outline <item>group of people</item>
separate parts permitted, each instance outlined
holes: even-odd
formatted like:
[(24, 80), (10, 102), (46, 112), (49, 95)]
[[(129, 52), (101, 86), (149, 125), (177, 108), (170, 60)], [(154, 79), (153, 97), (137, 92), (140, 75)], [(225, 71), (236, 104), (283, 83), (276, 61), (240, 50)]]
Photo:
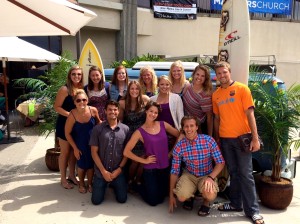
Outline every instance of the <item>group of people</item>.
[[(83, 69), (77, 66), (72, 67), (68, 73), (66, 85), (61, 87), (57, 94), (54, 107), (58, 114), (56, 132), (61, 150), (59, 161), (62, 188), (71, 189), (77, 184), (80, 193), (92, 192), (91, 201), (96, 205), (103, 203), (107, 186), (112, 187), (118, 203), (125, 203), (127, 199), (127, 192), (138, 192), (146, 203), (152, 206), (162, 203), (167, 195), (169, 198), (169, 211), (173, 213), (178, 201), (183, 202), (183, 207), (189, 210), (193, 209), (193, 200), (197, 191), (203, 196), (203, 203), (198, 212), (199, 217), (210, 215), (210, 203), (216, 198), (218, 191), (217, 177), (226, 164), (231, 178), (230, 189), (230, 202), (219, 206), (219, 211), (243, 211), (255, 224), (264, 223), (263, 218), (259, 213), (252, 170), (252, 153), (241, 152), (238, 136), (252, 132), (251, 150), (255, 153), (260, 148), (254, 114), (254, 106), (251, 93), (248, 87), (231, 79), (229, 63), (221, 62), (215, 65), (216, 76), (221, 86), (213, 93), (209, 68), (204, 65), (199, 65), (193, 70), (191, 84), (186, 79), (181, 61), (176, 61), (171, 65), (169, 74), (157, 78), (152, 67), (146, 66), (141, 69), (138, 81), (129, 81), (126, 68), (122, 65), (115, 68), (111, 83), (105, 82), (102, 71), (94, 65), (89, 70), (87, 86), (83, 86)], [(75, 171), (76, 163), (79, 182)]]

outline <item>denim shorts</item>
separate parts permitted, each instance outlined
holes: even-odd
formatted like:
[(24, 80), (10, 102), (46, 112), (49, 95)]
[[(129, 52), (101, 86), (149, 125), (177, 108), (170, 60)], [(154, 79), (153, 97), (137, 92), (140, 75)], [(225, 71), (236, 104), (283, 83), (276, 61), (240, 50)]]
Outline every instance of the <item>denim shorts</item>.
[[(208, 176), (197, 177), (184, 170), (176, 185), (176, 188), (172, 191), (178, 196), (176, 197), (185, 198), (189, 198), (194, 197), (194, 195), (197, 189), (198, 189), (200, 193), (202, 193), (204, 186), (204, 182), (207, 177)], [(217, 178), (215, 178), (214, 188), (214, 192), (218, 192), (219, 190), (217, 182)]]

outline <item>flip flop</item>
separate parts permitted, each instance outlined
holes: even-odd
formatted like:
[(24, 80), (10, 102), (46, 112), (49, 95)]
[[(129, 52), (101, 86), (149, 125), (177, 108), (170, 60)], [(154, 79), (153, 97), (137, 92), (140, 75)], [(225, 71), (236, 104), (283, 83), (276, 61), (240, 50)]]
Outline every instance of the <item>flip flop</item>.
[(78, 185), (77, 182), (75, 182), (70, 178), (68, 176), (67, 180), (68, 182), (74, 185)]
[(250, 217), (252, 220), (254, 224), (264, 224), (265, 223), (262, 216), (257, 214), (255, 214), (251, 217)]
[(209, 215), (210, 213), (210, 207), (209, 206), (201, 205), (201, 206), (198, 211), (198, 215), (204, 217)]
[(220, 211), (227, 212), (240, 212), (244, 210), (241, 208), (235, 208), (230, 205), (230, 203), (224, 203), (224, 204), (218, 207), (219, 212)]
[(183, 203), (182, 207), (186, 210), (190, 211), (193, 210), (194, 198), (192, 198), (194, 197), (190, 198), (183, 202)]

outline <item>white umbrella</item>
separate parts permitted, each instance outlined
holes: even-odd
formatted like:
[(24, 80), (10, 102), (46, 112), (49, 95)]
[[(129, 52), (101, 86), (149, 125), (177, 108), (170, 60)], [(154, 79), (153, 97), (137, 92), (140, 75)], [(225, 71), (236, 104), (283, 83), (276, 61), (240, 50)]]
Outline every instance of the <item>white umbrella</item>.
[(97, 16), (94, 12), (64, 0), (0, 0), (0, 36), (47, 36), (74, 35), (78, 32), (80, 28), (84, 26)]
[(15, 138), (10, 138), (10, 131), (8, 111), (8, 99), (6, 79), (6, 61), (19, 61), (42, 62), (56, 62), (61, 58), (57, 55), (44, 49), (34, 45), (16, 37), (0, 37), (0, 57), (2, 60), (3, 71), (4, 85), (4, 89), (6, 98), (6, 102), (5, 106), (7, 115), (7, 141), (1, 143), (10, 143), (20, 141)]

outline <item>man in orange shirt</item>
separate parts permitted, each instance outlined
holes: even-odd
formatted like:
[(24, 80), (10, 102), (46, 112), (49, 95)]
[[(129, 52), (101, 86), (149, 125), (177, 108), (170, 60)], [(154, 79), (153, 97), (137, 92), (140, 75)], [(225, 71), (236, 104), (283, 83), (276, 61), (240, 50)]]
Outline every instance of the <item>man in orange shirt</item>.
[(215, 65), (216, 76), (221, 85), (213, 94), (212, 98), (213, 104), (213, 110), (215, 117), (214, 122), (214, 126), (216, 133), (216, 141), (220, 143), (223, 156), (227, 165), (230, 176), (230, 203), (226, 203), (220, 206), (218, 210), (226, 212), (229, 211), (241, 211), (244, 209), (245, 214), (256, 224), (260, 224), (264, 223), (263, 218), (259, 213), (259, 207), (256, 194), (254, 178), (252, 174), (253, 170), (252, 163), (252, 154), (241, 150), (241, 148), (238, 136), (251, 132), (252, 134), (252, 141), (250, 145), (250, 150), (253, 152), (260, 150), (260, 144), (258, 140), (257, 128), (254, 113), (254, 105), (251, 93), (248, 87), (241, 83), (232, 80), (230, 66), (227, 62), (220, 62)]

